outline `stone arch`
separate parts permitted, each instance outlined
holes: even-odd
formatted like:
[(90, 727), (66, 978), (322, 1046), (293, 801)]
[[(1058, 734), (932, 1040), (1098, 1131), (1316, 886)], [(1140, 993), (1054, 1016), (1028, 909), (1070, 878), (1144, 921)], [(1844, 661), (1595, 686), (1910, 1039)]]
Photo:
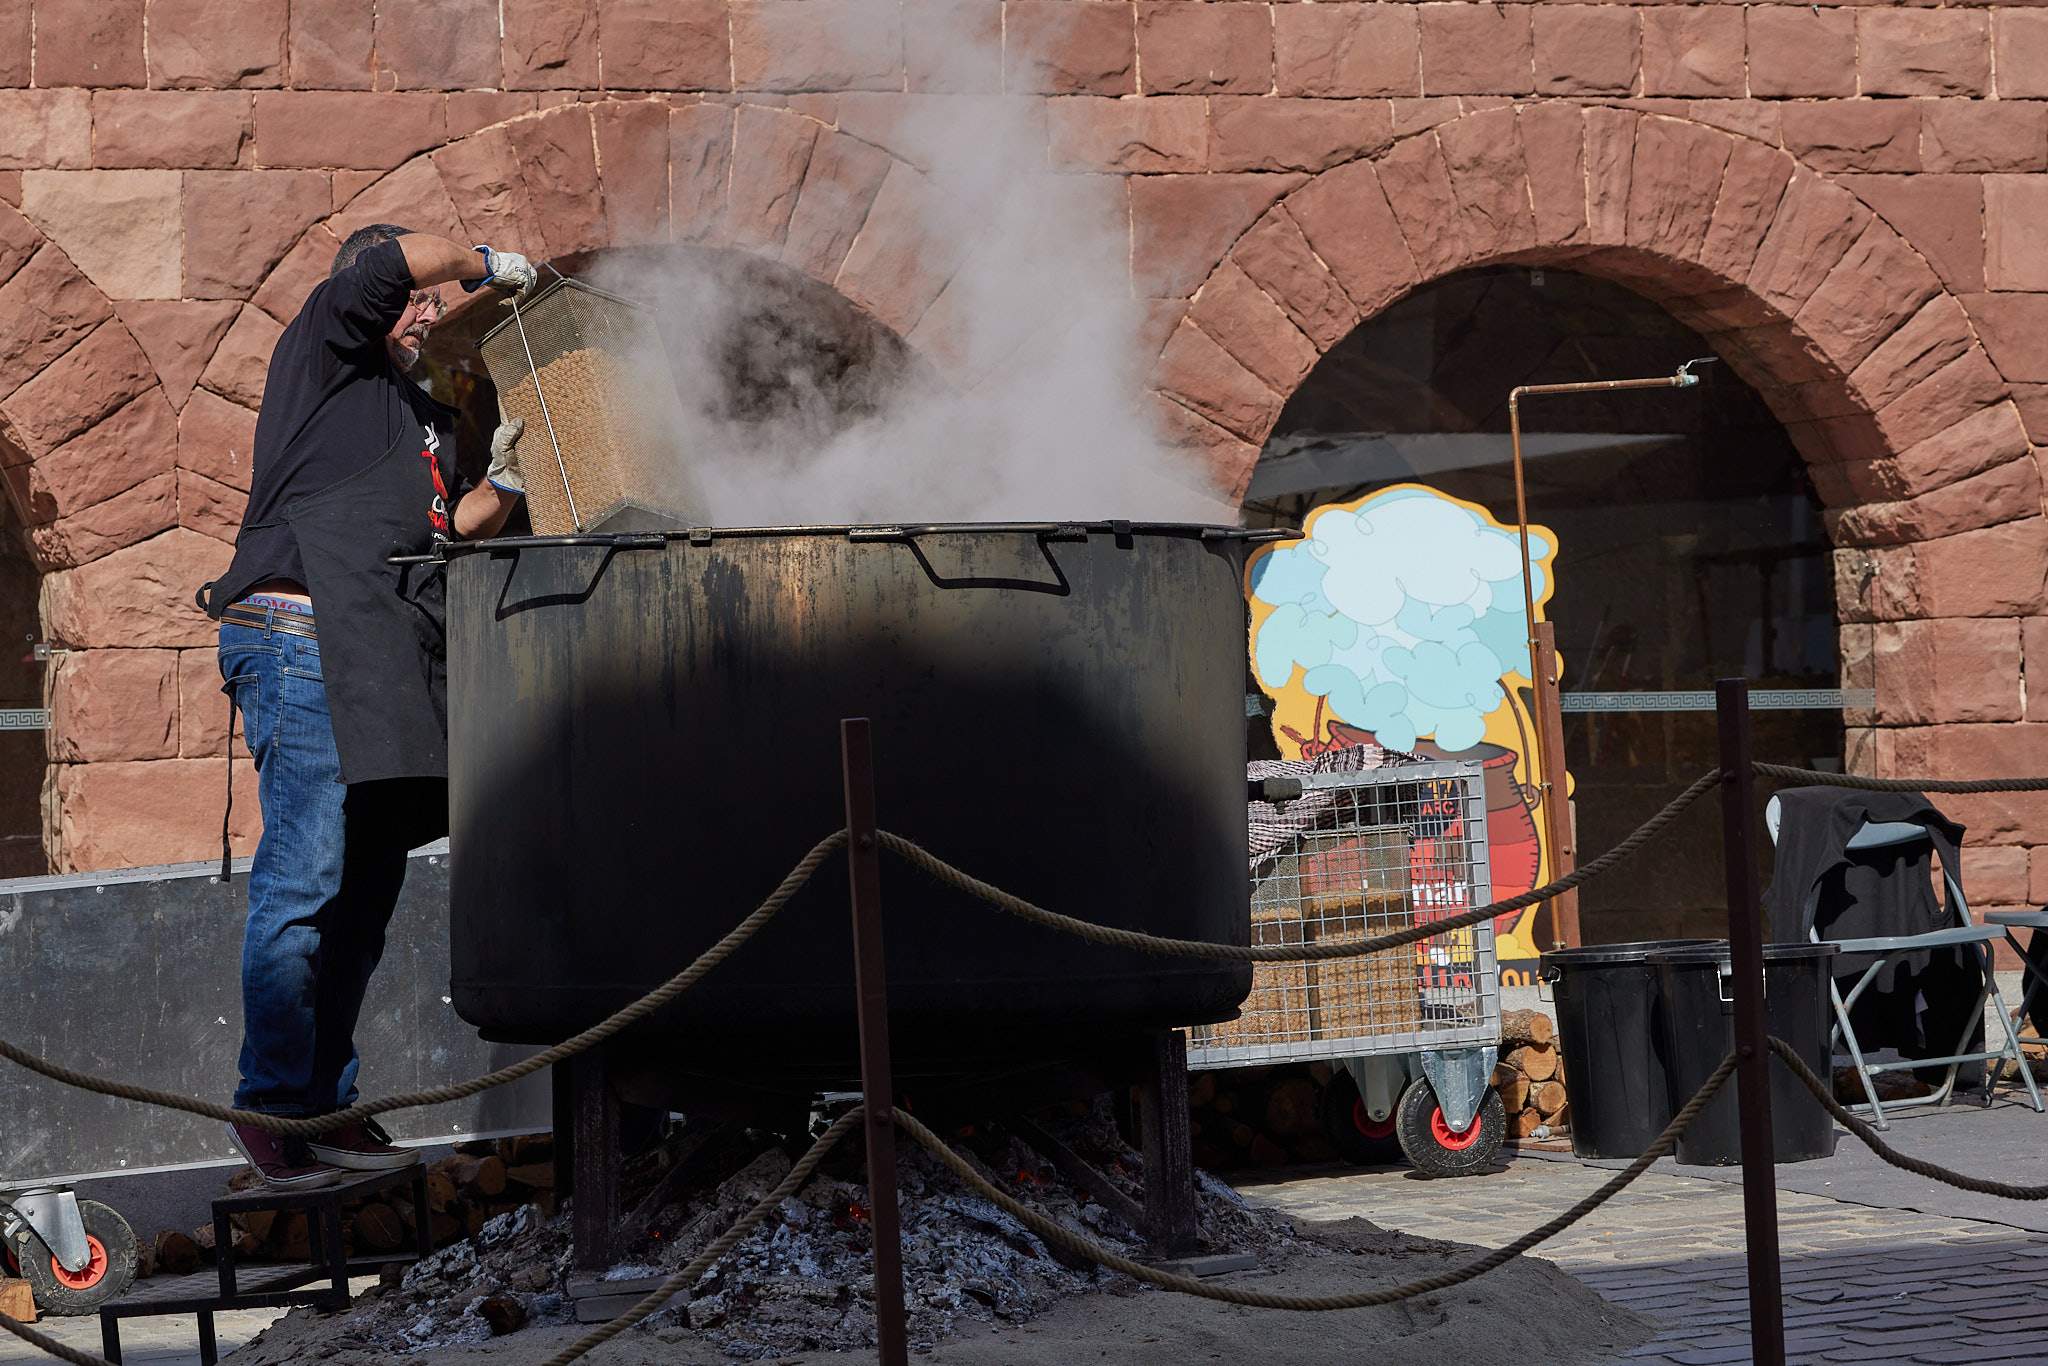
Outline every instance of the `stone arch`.
[(1879, 549), (2040, 517), (2041, 477), (2017, 407), (1958, 303), (1920, 253), (1869, 206), (1781, 149), (1720, 128), (1644, 110), (1552, 102), (1474, 112), (1317, 175), (1278, 200), (1235, 241), (1201, 287), (1158, 358), (1154, 386), (1183, 411), (1176, 425), (1240, 489), (1288, 394), (1321, 355), (1360, 323), (1420, 286), (1475, 265), (1551, 263), (1633, 287), (1709, 338), (1717, 353), (1771, 404), (1807, 460), (1839, 546)]
[(785, 106), (711, 100), (678, 103), (659, 98), (566, 104), (489, 126), (413, 158), (367, 186), (334, 214), (309, 228), (257, 290), (251, 301), (280, 325), (293, 315), (347, 233), (366, 223), (392, 220), (466, 241), (514, 243), (537, 259), (565, 259), (608, 248), (679, 244), (739, 250), (788, 267), (837, 292), (944, 373), (952, 357), (953, 311), (946, 291), (961, 257), (957, 245), (932, 232), (931, 200), (942, 193), (919, 167), (881, 145)]
[[(1807, 460), (1834, 539), (1844, 685), (1877, 688), (1877, 710), (1849, 718), (1848, 761), (1856, 771), (2014, 773), (2048, 764), (2048, 726), (2017, 724), (2044, 715), (2024, 684), (2031, 644), (2048, 660), (2048, 635), (2035, 627), (2048, 586), (2048, 535), (2039, 465), (2010, 388), (1989, 359), (1961, 305), (1922, 255), (1873, 208), (1780, 148), (1697, 122), (1632, 108), (1550, 102), (1477, 111), (1315, 176), (1279, 199), (1230, 244), (1166, 342), (1153, 371), (1154, 389), (1183, 440), (1203, 450), (1221, 478), (1241, 491), (1286, 398), (1320, 356), (1361, 322), (1421, 285), (1483, 263), (1553, 264), (1631, 286), (1695, 329), (1771, 405)], [(2048, 804), (2029, 797), (1956, 797), (1943, 805), (1991, 845), (1979, 865), (1997, 869), (1991, 901), (2021, 901), (2031, 840)]]

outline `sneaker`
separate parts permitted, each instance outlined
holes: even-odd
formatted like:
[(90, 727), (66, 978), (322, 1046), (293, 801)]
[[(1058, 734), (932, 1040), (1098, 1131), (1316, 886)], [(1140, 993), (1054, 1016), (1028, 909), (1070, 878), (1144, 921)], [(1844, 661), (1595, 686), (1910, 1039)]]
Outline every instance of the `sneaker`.
[(412, 1166), (420, 1160), (417, 1150), (398, 1147), (389, 1142), (389, 1135), (372, 1120), (362, 1120), (307, 1141), (310, 1154), (319, 1161), (352, 1171), (388, 1171)]
[(266, 1185), (274, 1189), (293, 1190), (316, 1189), (332, 1185), (344, 1176), (342, 1170), (313, 1158), (302, 1140), (284, 1138), (251, 1125), (231, 1124), (229, 1130), (231, 1140)]

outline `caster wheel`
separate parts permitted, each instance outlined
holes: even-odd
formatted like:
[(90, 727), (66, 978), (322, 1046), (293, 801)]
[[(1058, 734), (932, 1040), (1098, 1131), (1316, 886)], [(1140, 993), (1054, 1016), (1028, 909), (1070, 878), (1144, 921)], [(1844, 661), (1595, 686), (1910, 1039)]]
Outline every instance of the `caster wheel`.
[(1506, 1128), (1504, 1106), (1497, 1092), (1489, 1089), (1472, 1123), (1462, 1131), (1450, 1129), (1427, 1081), (1418, 1077), (1404, 1091), (1393, 1117), (1401, 1150), (1415, 1169), (1429, 1176), (1464, 1176), (1487, 1170), (1502, 1146)]
[(1339, 1070), (1324, 1089), (1319, 1104), (1319, 1115), (1324, 1132), (1343, 1160), (1351, 1164), (1365, 1166), (1390, 1165), (1402, 1160), (1402, 1150), (1396, 1134), (1396, 1119), (1393, 1114), (1378, 1122), (1371, 1120), (1353, 1079), (1348, 1072)]
[(12, 1259), (18, 1262), (21, 1276), (29, 1282), (35, 1302), (45, 1312), (62, 1317), (92, 1314), (104, 1303), (126, 1291), (134, 1281), (137, 1262), (137, 1242), (131, 1227), (117, 1211), (95, 1200), (78, 1201), (91, 1255), (86, 1265), (75, 1272), (61, 1266), (40, 1239), (31, 1236)]

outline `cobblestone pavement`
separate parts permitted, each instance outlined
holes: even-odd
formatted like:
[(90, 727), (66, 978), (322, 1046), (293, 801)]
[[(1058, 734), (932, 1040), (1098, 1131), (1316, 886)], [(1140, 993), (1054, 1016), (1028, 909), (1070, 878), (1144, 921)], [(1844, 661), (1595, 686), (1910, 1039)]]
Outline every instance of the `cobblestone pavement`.
[[(1789, 1357), (1796, 1362), (1910, 1363), (2048, 1362), (2048, 1235), (1985, 1221), (1843, 1203), (1826, 1197), (1781, 1191), (1779, 1208)], [(1652, 1171), (1585, 1221), (1536, 1250), (1611, 1300), (1646, 1316), (1665, 1330), (1629, 1359), (1658, 1366), (1712, 1366), (1750, 1361), (1740, 1185)], [(1534, 1227), (1600, 1185), (1611, 1173), (1555, 1160), (1518, 1160), (1483, 1177), (1428, 1182), (1404, 1170), (1306, 1174), (1244, 1187), (1246, 1195), (1298, 1216), (1322, 1220), (1358, 1216), (1410, 1233), (1493, 1246)]]

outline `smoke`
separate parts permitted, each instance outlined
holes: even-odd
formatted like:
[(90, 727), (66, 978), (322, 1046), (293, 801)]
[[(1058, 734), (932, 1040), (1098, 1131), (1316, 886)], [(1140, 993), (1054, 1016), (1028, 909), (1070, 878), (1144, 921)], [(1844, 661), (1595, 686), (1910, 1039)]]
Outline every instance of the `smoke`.
[[(1274, 550), (1254, 566), (1252, 596), (1275, 607), (1253, 639), (1253, 663), (1261, 684), (1273, 690), (1287, 685), (1297, 664), (1305, 670), (1303, 684), (1309, 695), (1326, 697), (1337, 718), (1373, 732), (1381, 744), (1397, 750), (1411, 750), (1419, 737), (1433, 735), (1442, 749), (1456, 753), (1481, 742), (1486, 717), (1506, 701), (1500, 680), (1509, 673), (1530, 674), (1518, 539), (1468, 509), (1412, 486), (1374, 495), (1352, 512), (1334, 508), (1317, 516), (1307, 539)], [(1547, 589), (1542, 560), (1552, 552), (1548, 539), (1531, 529), (1532, 589), (1539, 601)]]
[[(830, 291), (734, 252), (684, 249), (600, 264), (590, 282), (653, 306), (667, 348), (670, 374), (645, 377), (663, 405), (674, 445), (656, 455), (656, 499), (690, 523), (720, 525), (934, 521), (1130, 519), (1235, 523), (1237, 514), (1213, 486), (1199, 456), (1167, 445), (1144, 406), (1143, 310), (1130, 288), (1121, 178), (1053, 173), (1048, 169), (1041, 100), (990, 93), (909, 96), (913, 113), (891, 146), (925, 172), (936, 193), (923, 196), (925, 240), (961, 246), (963, 258), (928, 324), (948, 351), (944, 375)], [(975, 6), (922, 7), (915, 39), (926, 88), (973, 89), (989, 85), (1001, 38), (969, 27)], [(807, 7), (861, 31), (838, 35), (852, 51), (873, 45), (871, 25), (899, 23), (896, 0)]]

